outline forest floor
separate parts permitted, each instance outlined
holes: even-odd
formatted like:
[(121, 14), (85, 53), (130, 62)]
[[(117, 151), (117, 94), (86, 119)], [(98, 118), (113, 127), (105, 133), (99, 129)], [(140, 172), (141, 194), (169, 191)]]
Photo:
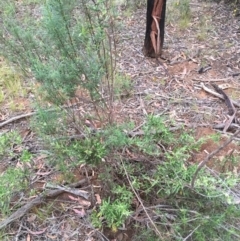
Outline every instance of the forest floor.
[[(136, 126), (141, 125), (149, 114), (160, 115), (165, 115), (178, 126), (193, 130), (196, 139), (220, 132), (221, 136), (219, 143), (209, 139), (192, 158), (192, 162), (200, 162), (206, 157), (207, 153), (211, 153), (233, 133), (234, 126), (226, 127), (229, 122), (228, 108), (223, 100), (208, 91), (209, 89), (216, 92), (211, 84), (215, 84), (222, 88), (226, 94), (240, 106), (240, 18), (235, 16), (229, 6), (223, 3), (191, 1), (190, 6), (191, 17), (181, 20), (181, 15), (176, 6), (170, 0), (167, 9), (167, 18), (165, 32), (165, 39), (162, 58), (158, 60), (144, 57), (142, 50), (145, 32), (145, 16), (146, 8), (143, 7), (130, 14), (124, 14), (119, 21), (119, 29), (117, 33), (117, 68), (120, 73), (128, 77), (131, 81), (131, 89), (126, 91), (126, 95), (114, 103), (116, 111), (115, 115), (118, 122), (133, 121)], [(46, 205), (41, 204), (39, 208), (42, 214), (34, 208), (25, 213), (24, 216), (10, 223), (4, 240), (110, 240), (122, 241), (133, 240), (134, 231), (131, 225), (125, 230), (113, 234), (108, 230), (103, 232), (93, 229), (87, 218), (88, 209), (94, 208), (89, 203), (64, 193), (58, 196), (55, 200), (56, 206), (51, 205), (53, 199)], [(32, 100), (35, 96), (27, 85), (28, 92), (27, 97), (16, 97), (12, 103), (22, 108), (11, 108), (10, 103), (6, 101), (1, 103), (0, 120), (1, 133), (5, 133), (11, 130), (18, 130), (23, 138), (26, 147), (33, 152), (38, 150), (38, 139), (29, 126), (30, 118), (22, 118), (5, 124), (6, 121), (21, 114), (33, 113)], [(44, 164), (45, 154), (40, 154), (35, 156), (37, 182), (33, 183), (34, 187), (42, 188), (48, 180), (58, 180), (62, 178), (45, 168)], [(212, 168), (221, 171), (222, 166), (217, 165), (220, 159), (230, 155), (239, 156), (240, 146), (233, 141), (213, 159), (207, 164)], [(0, 173), (4, 172), (8, 167), (18, 165), (18, 159), (0, 160)], [(102, 184), (97, 180), (98, 173), (95, 173), (91, 184), (97, 186)], [(100, 198), (101, 192), (97, 188), (93, 190), (95, 196)], [(85, 178), (76, 172), (76, 181)], [(82, 187), (88, 188), (91, 183), (82, 183)], [(30, 201), (22, 197), (21, 203), (27, 203)], [(78, 211), (78, 206), (85, 206), (84, 210)], [(39, 224), (38, 215), (42, 215), (41, 224)], [(237, 110), (236, 119), (240, 117)], [(236, 171), (239, 171), (240, 163)]]
[[(222, 3), (191, 1), (190, 5), (191, 11), (191, 19), (187, 20), (182, 19), (176, 20), (176, 16), (180, 14), (177, 9), (169, 3), (167, 10), (167, 18), (165, 39), (161, 63), (153, 59), (144, 57), (141, 50), (143, 44), (144, 34), (145, 19), (142, 18), (144, 9), (140, 9), (132, 16), (125, 23), (119, 38), (119, 56), (118, 65), (121, 72), (129, 76), (134, 82), (134, 92), (137, 93), (134, 97), (126, 100), (126, 104), (122, 103), (121, 115), (130, 117), (141, 122), (147, 114), (154, 114), (161, 115), (161, 113), (168, 114), (169, 118), (188, 128), (194, 129), (197, 139), (218, 132), (222, 133), (223, 142), (227, 133), (223, 133), (224, 125), (228, 118), (228, 109), (224, 101), (208, 92), (207, 88), (214, 91), (212, 84), (215, 84), (222, 88), (231, 99), (238, 101), (238, 97), (240, 93), (240, 47), (239, 34), (240, 19), (233, 16), (232, 11), (229, 6)], [(203, 146), (202, 152), (193, 159), (198, 162), (201, 161), (204, 155), (204, 150), (210, 153), (216, 148), (216, 143), (210, 140), (207, 144)], [(238, 146), (232, 144), (218, 155), (228, 155), (229, 151), (233, 149), (239, 150)], [(212, 128), (219, 125), (223, 128)]]

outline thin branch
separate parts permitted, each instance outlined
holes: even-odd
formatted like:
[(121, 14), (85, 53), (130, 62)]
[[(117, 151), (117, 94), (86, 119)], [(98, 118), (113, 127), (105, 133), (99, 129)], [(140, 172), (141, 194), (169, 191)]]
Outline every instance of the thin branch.
[(202, 168), (211, 158), (217, 154), (228, 145), (229, 145), (240, 132), (240, 129), (238, 130), (225, 142), (218, 148), (209, 154), (199, 165), (196, 171), (193, 176), (191, 184), (191, 188), (194, 188), (194, 184), (196, 179), (199, 172)]
[[(12, 214), (6, 219), (1, 222), (0, 223), (0, 230), (5, 227), (9, 224), (18, 219), (22, 217), (30, 210), (34, 207), (40, 204), (44, 203), (45, 200), (49, 198), (53, 198), (67, 191), (65, 190), (67, 189), (60, 189), (56, 190), (51, 190), (43, 193), (35, 198), (31, 201), (28, 202), (28, 203), (21, 207), (16, 211)], [(69, 185), (69, 187), (74, 188), (75, 188), (83, 184), (88, 180), (84, 179), (77, 182)]]
[(34, 115), (38, 112), (31, 112), (33, 113), (22, 114), (11, 118), (1, 123), (0, 124), (0, 128), (10, 123), (17, 121), (17, 120), (29, 117)]
[(135, 190), (132, 184), (128, 174), (125, 167), (123, 162), (121, 158), (121, 162), (125, 173), (130, 186), (135, 195), (137, 199), (141, 205), (148, 218), (150, 221), (150, 222), (154, 228), (155, 232), (158, 234), (161, 239), (162, 239), (162, 236), (160, 232), (155, 224), (148, 213), (141, 199)]
[(187, 241), (189, 237), (190, 238), (192, 235), (201, 225), (198, 225), (192, 232), (183, 239), (183, 241)]

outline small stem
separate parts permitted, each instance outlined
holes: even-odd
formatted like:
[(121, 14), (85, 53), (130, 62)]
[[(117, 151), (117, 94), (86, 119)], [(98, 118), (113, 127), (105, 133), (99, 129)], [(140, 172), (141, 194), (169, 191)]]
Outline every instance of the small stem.
[(194, 184), (196, 179), (199, 172), (202, 168), (211, 158), (217, 154), (228, 145), (229, 145), (240, 132), (240, 129), (238, 130), (225, 142), (217, 149), (210, 153), (199, 165), (196, 171), (193, 176), (191, 183), (191, 188), (194, 188)]

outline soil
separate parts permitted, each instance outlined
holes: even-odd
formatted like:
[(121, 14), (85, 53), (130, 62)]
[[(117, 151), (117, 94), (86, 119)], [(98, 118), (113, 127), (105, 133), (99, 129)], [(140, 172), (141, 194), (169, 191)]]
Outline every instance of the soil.
[[(159, 61), (155, 59), (145, 57), (142, 52), (145, 30), (145, 7), (138, 9), (130, 16), (121, 17), (120, 25), (117, 35), (117, 68), (120, 73), (129, 77), (132, 83), (132, 88), (129, 94), (115, 101), (115, 119), (119, 122), (133, 121), (136, 126), (141, 125), (148, 114), (165, 115), (178, 126), (184, 125), (186, 129), (192, 129), (197, 140), (203, 137), (208, 137), (214, 134), (219, 134), (219, 142), (210, 138), (203, 144), (198, 152), (192, 154), (190, 162), (199, 163), (205, 159), (207, 155), (218, 148), (222, 143), (228, 139), (232, 132), (212, 128), (218, 124), (224, 124), (229, 119), (227, 106), (224, 101), (208, 93), (201, 87), (201, 83), (213, 90), (212, 83), (219, 85), (228, 83), (228, 87), (224, 90), (230, 98), (238, 102), (238, 97), (240, 93), (240, 18), (233, 16), (232, 11), (225, 3), (206, 2), (193, 0), (190, 4), (192, 16), (187, 28), (181, 28), (178, 22), (172, 22), (169, 16), (166, 25), (165, 40), (162, 57)], [(90, 209), (93, 204), (88, 205), (79, 199), (75, 200), (69, 195), (64, 194), (60, 196), (47, 206), (49, 210), (42, 211), (42, 223), (35, 222), (38, 212), (36, 208), (21, 219), (21, 223), (25, 229), (20, 230), (18, 222), (13, 222), (8, 229), (13, 238), (17, 235), (25, 238), (20, 240), (100, 240), (123, 241), (132, 240), (134, 233), (131, 223), (126, 226), (126, 230), (113, 233), (107, 229), (102, 232), (109, 239), (105, 239), (94, 230), (85, 218), (86, 214), (79, 214), (76, 210), (80, 210), (85, 204)], [(239, 158), (240, 148), (237, 142), (233, 142), (207, 163), (208, 167), (221, 172), (232, 171), (239, 172), (240, 166)], [(39, 145), (36, 135), (29, 127), (29, 118), (24, 118), (1, 127), (1, 134), (11, 130), (19, 130), (25, 141), (26, 146), (37, 153)], [(37, 171), (38, 182), (34, 186), (42, 189), (46, 180), (59, 180), (63, 182), (61, 175), (57, 173), (53, 174), (46, 169), (44, 162), (46, 156), (38, 154), (34, 163)], [(72, 181), (80, 180), (88, 175), (93, 178), (86, 187), (93, 185), (92, 191), (95, 197), (102, 195), (102, 189), (98, 177), (98, 170), (89, 170), (82, 167), (73, 174)], [(23, 98), (19, 98), (15, 100), (22, 109), (17, 112), (11, 110), (6, 102), (2, 104), (0, 113), (1, 123), (8, 119), (21, 113), (28, 113), (32, 108), (29, 99)], [(0, 173), (4, 172), (8, 166), (18, 164), (13, 160), (2, 160), (0, 167)], [(236, 166), (225, 162), (226, 157), (235, 157)], [(75, 209), (69, 209), (68, 203), (75, 205)], [(168, 6), (167, 13), (171, 14), (171, 10)], [(47, 216), (50, 212), (52, 217)], [(201, 68), (206, 71), (201, 72)], [(237, 110), (237, 118), (239, 114)]]

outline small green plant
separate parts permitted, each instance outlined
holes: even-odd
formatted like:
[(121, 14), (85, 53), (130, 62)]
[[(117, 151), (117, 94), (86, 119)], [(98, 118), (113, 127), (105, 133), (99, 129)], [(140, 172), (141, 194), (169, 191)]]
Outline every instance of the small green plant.
[[(53, 141), (51, 138), (45, 141), (50, 143), (49, 144), (51, 154), (50, 158), (50, 162), (57, 167), (57, 169), (64, 173), (68, 173), (71, 168), (77, 167), (82, 164), (86, 164), (96, 166), (101, 163), (107, 152), (105, 146), (102, 142), (100, 136), (88, 137), (85, 138), (69, 142), (68, 138), (65, 138)], [(57, 155), (57, 159), (55, 158)]]
[(173, 0), (175, 1), (171, 1), (167, 6), (168, 10), (167, 21), (174, 22), (178, 21), (180, 29), (184, 29), (188, 27), (190, 22), (191, 15), (190, 2), (189, 0), (184, 0), (178, 1), (180, 0)]
[[(218, 240), (219, 237), (223, 237), (223, 240), (237, 240), (239, 233), (237, 225), (233, 223), (230, 217), (234, 217), (239, 221), (240, 214), (238, 207), (234, 205), (238, 201), (234, 196), (234, 189), (238, 184), (238, 176), (231, 172), (214, 175), (206, 168), (201, 170), (195, 183), (194, 189), (191, 188), (191, 181), (197, 169), (197, 165), (189, 162), (192, 157), (192, 154), (198, 152), (202, 144), (211, 139), (219, 142), (219, 135), (215, 135), (195, 140), (193, 132), (181, 130), (176, 133), (170, 131), (165, 118), (157, 116), (149, 116), (142, 127), (143, 135), (131, 137), (118, 130), (117, 126), (114, 129), (114, 138), (111, 147), (112, 150), (124, 149), (124, 147), (130, 150), (131, 156), (141, 156), (141, 161), (136, 158), (137, 162), (132, 163), (126, 159), (123, 160), (124, 168), (118, 164), (117, 173), (118, 177), (125, 183), (125, 187), (129, 187), (129, 181), (131, 181), (131, 187), (129, 190), (135, 189), (137, 193), (141, 193), (141, 199), (151, 207), (155, 203), (152, 203), (152, 199), (157, 199), (162, 200), (170, 206), (168, 207), (158, 208), (158, 205), (149, 212), (160, 216), (155, 223), (166, 240), (173, 240), (176, 236), (183, 240), (194, 230), (191, 236), (193, 240)], [(109, 181), (104, 183), (109, 186), (108, 198), (105, 198), (98, 211), (93, 214), (92, 219), (97, 227), (101, 227), (105, 224), (115, 230), (125, 221), (121, 218), (121, 214), (130, 212), (132, 199), (130, 195), (121, 195), (125, 200), (119, 198), (120, 193), (124, 193), (124, 190), (117, 191), (116, 186), (112, 184), (111, 179), (113, 179), (114, 171), (108, 169), (108, 177)], [(142, 232), (142, 236), (138, 236), (135, 240), (147, 240)], [(153, 235), (148, 235), (149, 240), (159, 240)], [(126, 205), (121, 205), (123, 201), (129, 204), (128, 209)], [(121, 210), (118, 214), (113, 211), (117, 209)], [(165, 232), (170, 226), (171, 233)], [(150, 164), (153, 159), (158, 164)], [(126, 171), (129, 178), (126, 182)], [(220, 228), (224, 226), (225, 230)], [(145, 157), (146, 163), (143, 162)]]
[(56, 107), (55, 109), (45, 109), (39, 108), (38, 110), (38, 114), (32, 118), (32, 125), (39, 134), (44, 136), (51, 135), (59, 135), (63, 134), (66, 128), (67, 120), (66, 113), (62, 110)]
[(12, 98), (21, 96), (22, 97), (26, 95), (26, 91), (24, 89), (22, 85), (21, 79), (21, 75), (16, 73), (16, 71), (8, 65), (6, 61), (1, 61), (0, 64), (0, 103), (4, 101), (5, 100), (11, 101)]
[(114, 80), (114, 91), (117, 96), (119, 96), (123, 94), (130, 94), (132, 87), (132, 83), (131, 79), (127, 76), (122, 75), (120, 74), (116, 74)]
[(28, 150), (23, 150), (21, 156), (20, 157), (20, 161), (24, 163), (26, 163), (30, 162), (33, 156)]
[(13, 149), (14, 145), (19, 145), (22, 141), (22, 140), (20, 136), (17, 132), (13, 131), (14, 132), (8, 132), (0, 135), (0, 159), (4, 158), (2, 157), (10, 156), (10, 157), (14, 155), (14, 151)]
[[(136, 227), (137, 233), (133, 238), (133, 241), (155, 241), (159, 240), (158, 236), (155, 234), (153, 230), (150, 230), (144, 227)], [(167, 238), (166, 241), (168, 240)]]
[[(90, 1), (86, 0), (59, 0), (47, 1), (27, 0), (17, 6), (14, 0), (9, 1), (0, 3), (1, 12), (0, 16), (3, 21), (3, 27), (0, 31), (0, 54), (13, 63), (19, 66), (28, 76), (32, 76), (39, 82), (47, 100), (57, 106), (64, 104), (76, 95), (76, 91), (80, 88), (84, 102), (90, 104), (93, 111), (91, 115), (100, 120), (104, 118), (112, 122), (111, 110), (114, 97), (115, 59), (115, 41), (114, 36), (115, 28), (115, 24), (114, 20), (118, 14), (117, 7), (109, 0)], [(32, 14), (31, 6), (33, 3), (39, 15)], [(128, 89), (127, 79), (119, 88)], [(24, 4), (24, 13), (23, 10), (20, 18), (17, 13), (21, 10), (22, 4)], [(102, 92), (103, 90), (110, 99), (103, 98)]]
[(129, 139), (127, 135), (126, 136), (126, 132), (132, 128), (133, 128), (134, 125), (131, 123), (130, 124), (119, 126), (114, 125), (105, 130), (103, 135), (105, 142), (104, 140), (107, 149), (110, 150), (118, 149), (123, 148), (129, 144)]
[(104, 224), (108, 227), (112, 229), (112, 231), (116, 232), (118, 227), (120, 227), (131, 213), (130, 209), (130, 205), (132, 200), (133, 195), (132, 192), (128, 191), (125, 186), (115, 186), (115, 189), (112, 189), (112, 191), (115, 195), (115, 200), (111, 202), (110, 198), (103, 200), (99, 208), (99, 212), (93, 212), (92, 216), (92, 220), (95, 226), (98, 227), (102, 227)]
[(179, 9), (180, 15), (182, 19), (186, 19), (190, 18), (191, 14), (190, 5), (190, 0), (181, 0), (183, 1), (178, 1), (178, 4), (177, 5)]
[(7, 160), (7, 158), (11, 158), (18, 157), (20, 153), (19, 159), (22, 167), (6, 167), (6, 170), (0, 173), (0, 213), (3, 215), (9, 214), (11, 210), (10, 205), (10, 201), (13, 195), (26, 187), (28, 183), (29, 172), (26, 163), (31, 162), (32, 154), (28, 151), (24, 149), (19, 153), (15, 151), (15, 148), (21, 145), (22, 139), (20, 135), (16, 132), (8, 132), (0, 135), (0, 160)]
[(25, 174), (23, 170), (19, 168), (8, 168), (5, 172), (0, 175), (0, 183), (1, 181), (0, 190), (0, 211), (1, 215), (5, 216), (11, 212), (10, 203), (11, 197), (18, 192), (26, 187), (27, 183), (25, 178)]

